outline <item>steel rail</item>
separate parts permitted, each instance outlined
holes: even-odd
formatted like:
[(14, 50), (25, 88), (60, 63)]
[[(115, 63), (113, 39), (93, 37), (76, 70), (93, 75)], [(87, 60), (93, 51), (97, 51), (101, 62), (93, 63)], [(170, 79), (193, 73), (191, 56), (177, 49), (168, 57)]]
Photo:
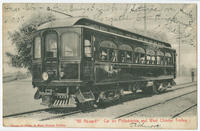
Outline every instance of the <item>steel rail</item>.
[[(75, 112), (69, 113), (68, 113), (56, 116), (46, 118), (39, 120), (42, 121), (56, 119), (71, 115), (81, 113), (83, 112), (80, 110)], [(165, 100), (165, 102), (172, 100), (185, 95), (190, 94), (194, 92), (196, 92), (196, 90), (194, 91), (180, 95), (173, 98), (172, 98)], [(143, 108), (142, 109), (142, 110), (155, 106), (163, 103), (163, 101), (161, 102), (160, 102), (156, 104)], [(181, 88), (181, 87), (177, 89), (176, 90), (184, 88), (192, 86), (193, 85), (189, 85), (185, 87), (183, 87)], [(90, 111), (95, 109), (88, 109), (90, 110), (84, 110), (86, 111)], [(137, 113), (139, 110), (136, 110)]]
[[(7, 115), (2, 117), (5, 118), (14, 117), (23, 115), (37, 113), (37, 112), (40, 113), (38, 112), (50, 111), (54, 109), (59, 109), (57, 108), (47, 108), (43, 109), (36, 110), (25, 112), (13, 114)], [(58, 116), (54, 116), (53, 119), (60, 118), (61, 117), (68, 116), (74, 114), (80, 113), (83, 112), (82, 110), (79, 110), (75, 111), (66, 113), (68, 114), (63, 114)], [(177, 90), (185, 88), (192, 86), (197, 84), (195, 83), (190, 83), (192, 82), (188, 83), (183, 83), (179, 85), (175, 85), (177, 86), (181, 86), (184, 85), (188, 85), (187, 86), (179, 87), (174, 89), (168, 90), (171, 91)], [(51, 118), (47, 118), (45, 119), (41, 119), (43, 120), (47, 120), (46, 119), (49, 120)], [(84, 111), (89, 111), (90, 110), (86, 110)], [(189, 85), (186, 84), (191, 84)], [(140, 96), (139, 98), (141, 98)], [(128, 101), (127, 99), (126, 101)]]
[(198, 105), (196, 104), (193, 105), (180, 112), (172, 116), (172, 118), (174, 118), (182, 114), (196, 106)]
[(115, 118), (113, 119), (123, 118), (121, 117), (130, 116), (132, 114), (139, 112), (152, 107), (159, 105), (164, 103), (178, 98), (195, 92), (198, 90), (193, 90), (195, 91), (191, 91), (180, 95), (166, 100), (164, 101), (159, 102), (148, 106), (144, 107), (140, 109), (138, 109), (134, 111), (129, 112), (122, 115), (118, 116)]

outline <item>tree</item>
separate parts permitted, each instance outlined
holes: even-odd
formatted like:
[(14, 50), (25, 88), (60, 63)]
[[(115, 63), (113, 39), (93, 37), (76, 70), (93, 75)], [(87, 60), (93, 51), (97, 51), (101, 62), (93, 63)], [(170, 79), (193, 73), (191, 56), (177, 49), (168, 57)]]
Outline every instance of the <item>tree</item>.
[(30, 71), (31, 67), (31, 47), (33, 38), (33, 34), (37, 29), (38, 25), (39, 27), (40, 25), (50, 21), (55, 20), (55, 18), (53, 15), (49, 14), (44, 14), (38, 13), (40, 14), (32, 15), (31, 18), (24, 22), (21, 27), (17, 31), (9, 32), (9, 39), (11, 39), (12, 43), (16, 48), (17, 49), (17, 53), (15, 54), (8, 52), (6, 52), (6, 55), (11, 58), (11, 62), (12, 66), (17, 67), (24, 67), (29, 69)]

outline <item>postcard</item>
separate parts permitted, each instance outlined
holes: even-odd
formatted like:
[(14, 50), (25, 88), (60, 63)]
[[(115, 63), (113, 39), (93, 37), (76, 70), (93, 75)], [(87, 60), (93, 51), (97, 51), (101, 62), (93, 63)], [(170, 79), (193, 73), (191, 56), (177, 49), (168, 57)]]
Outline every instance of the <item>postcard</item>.
[(55, 128), (114, 128), (149, 129), (197, 129), (197, 124), (198, 120), (197, 115), (197, 3), (3, 3), (2, 7), (3, 61), (3, 126), (8, 127), (29, 127), (38, 128), (42, 127)]

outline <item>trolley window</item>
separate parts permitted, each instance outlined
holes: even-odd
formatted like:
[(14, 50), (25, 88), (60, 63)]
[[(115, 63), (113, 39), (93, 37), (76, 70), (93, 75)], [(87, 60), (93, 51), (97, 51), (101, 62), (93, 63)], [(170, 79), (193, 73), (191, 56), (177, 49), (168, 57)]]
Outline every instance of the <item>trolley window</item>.
[(135, 63), (137, 63), (144, 64), (145, 62), (145, 50), (144, 49), (140, 47), (136, 47), (134, 51), (135, 53)]
[(62, 34), (61, 39), (61, 50), (62, 48), (61, 55), (63, 57), (69, 57), (78, 56), (78, 45), (79, 37), (77, 33), (71, 32), (66, 33)]
[(53, 58), (57, 57), (57, 34), (55, 33), (50, 33), (46, 35), (45, 41), (46, 57), (49, 57)]
[(100, 47), (106, 48), (110, 48), (117, 49), (117, 48), (116, 44), (111, 41), (103, 41), (100, 43)]
[(153, 50), (147, 49), (146, 52), (146, 64), (155, 64), (155, 52)]
[(112, 62), (117, 62), (118, 60), (118, 51), (115, 49), (108, 49), (109, 55), (109, 60)]
[(163, 65), (164, 63), (164, 53), (160, 51), (157, 51), (157, 64), (159, 64)]
[(166, 60), (165, 63), (167, 65), (172, 65), (173, 64), (172, 59), (172, 55), (171, 54), (167, 52), (168, 53), (165, 53)]
[(89, 40), (85, 39), (84, 42), (84, 49), (85, 57), (92, 57), (92, 49), (91, 42)]
[(119, 58), (120, 62), (126, 62), (131, 63), (132, 61), (132, 51), (133, 51), (131, 46), (123, 44), (124, 45), (120, 45), (119, 48), (120, 52), (119, 50)]
[(100, 60), (105, 61), (108, 59), (108, 53), (106, 52), (108, 52), (106, 48), (100, 48), (100, 53), (99, 57), (100, 55)]
[(35, 37), (34, 42), (34, 52), (33, 50), (34, 54), (33, 55), (35, 59), (41, 58), (41, 39), (38, 35), (38, 37)]
[(110, 60), (108, 61), (116, 62), (117, 60), (117, 48), (116, 44), (111, 41), (102, 41), (100, 44), (100, 51), (99, 49), (100, 53), (99, 55), (100, 59), (100, 60), (105, 61)]

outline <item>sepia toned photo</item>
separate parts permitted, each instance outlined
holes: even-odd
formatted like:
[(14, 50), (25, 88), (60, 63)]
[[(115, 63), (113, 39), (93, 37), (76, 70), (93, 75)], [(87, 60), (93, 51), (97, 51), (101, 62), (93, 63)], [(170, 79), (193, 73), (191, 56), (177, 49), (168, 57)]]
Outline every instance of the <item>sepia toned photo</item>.
[(39, 128), (43, 127), (54, 128), (118, 128), (141, 129), (197, 129), (198, 117), (197, 116), (197, 3), (3, 3), (2, 8), (3, 63), (3, 127), (26, 127)]

